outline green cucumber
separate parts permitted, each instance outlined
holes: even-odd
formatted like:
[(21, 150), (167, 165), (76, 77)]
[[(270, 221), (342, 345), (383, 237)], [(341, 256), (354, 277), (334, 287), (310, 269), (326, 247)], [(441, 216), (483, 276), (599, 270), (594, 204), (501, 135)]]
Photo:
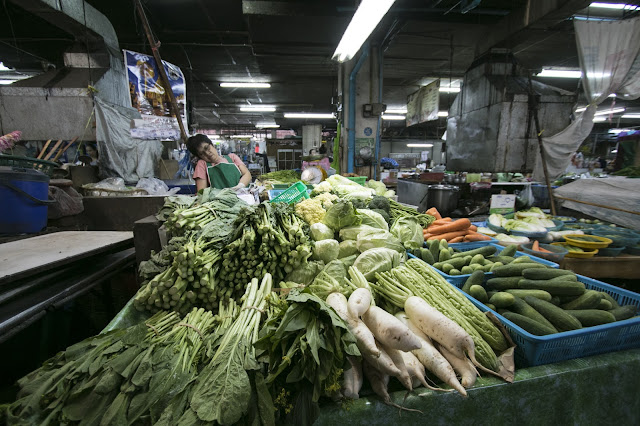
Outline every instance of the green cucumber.
[(469, 294), (477, 300), (482, 303), (484, 303), (488, 302), (488, 297), (486, 292), (484, 288), (480, 285), (472, 285), (469, 290)]
[(452, 264), (448, 263), (443, 263), (441, 267), (439, 269), (443, 272), (447, 274), (453, 269), (454, 269), (454, 266)]
[(486, 303), (485, 306), (486, 306), (490, 309), (494, 311), (496, 311), (496, 307), (493, 305), (489, 303)]
[(466, 255), (474, 256), (479, 254), (483, 256), (483, 257), (487, 257), (493, 255), (497, 251), (497, 247), (488, 245), (486, 246), (471, 250), (458, 252), (453, 255), (453, 257), (468, 256)]
[(451, 256), (448, 250), (444, 248), (441, 248), (440, 251), (439, 258), (439, 262), (443, 262), (448, 260), (451, 259)]
[(539, 299), (551, 302), (552, 298), (551, 294), (543, 290), (529, 289), (531, 290), (523, 289), (506, 289), (504, 291), (517, 297), (523, 298), (526, 296), (530, 296), (539, 298)]
[(488, 271), (491, 272), (495, 269), (501, 266), (503, 266), (502, 262), (496, 262), (484, 268), (488, 268)]
[(545, 326), (557, 331), (553, 324), (549, 321), (540, 313), (522, 299), (514, 296), (514, 303), (510, 306), (510, 310), (514, 312), (527, 317)]
[(526, 296), (524, 300), (525, 302), (536, 310), (541, 314), (560, 332), (574, 330), (582, 328), (582, 325), (578, 319), (564, 311), (563, 309), (548, 302), (530, 296)]
[(503, 308), (507, 308), (513, 305), (515, 301), (515, 297), (511, 294), (506, 292), (498, 292), (494, 294), (489, 298), (489, 303), (497, 307)]
[(469, 264), (469, 265), (478, 264), (483, 265), (484, 263), (485, 258), (484, 257), (482, 254), (477, 254), (473, 256)]
[(474, 270), (469, 266), (463, 266), (461, 270), (462, 275), (467, 275), (473, 273)]
[(554, 304), (556, 306), (560, 306), (561, 303), (560, 298), (559, 296), (552, 296), (550, 303)]
[(599, 305), (602, 298), (601, 294), (597, 291), (593, 290), (587, 290), (581, 295), (575, 299), (560, 306), (562, 309), (569, 310), (594, 309)]
[(565, 275), (552, 278), (547, 281), (553, 282), (564, 281), (562, 282), (570, 281), (577, 282), (578, 280), (576, 275), (574, 274), (570, 275)]
[(532, 259), (528, 256), (526, 255), (516, 257), (512, 263), (513, 264), (532, 263), (537, 263), (536, 261)]
[(607, 311), (613, 309), (613, 307), (612, 305), (607, 299), (603, 298), (600, 301), (599, 305), (595, 308), (598, 309), (605, 310)]
[(438, 240), (430, 240), (429, 250), (434, 260), (434, 263), (439, 262), (439, 256), (440, 252)]
[(555, 269), (551, 268), (547, 269), (542, 269), (536, 268), (534, 269), (528, 269), (523, 271), (523, 276), (528, 279), (535, 280), (547, 280), (561, 276), (576, 275), (572, 271), (560, 269)]
[(543, 335), (553, 334), (557, 332), (555, 329), (530, 318), (526, 316), (516, 313), (508, 311), (505, 311), (501, 313), (503, 317), (512, 322), (526, 331), (534, 335), (542, 336)]
[(449, 271), (448, 275), (455, 276), (463, 274), (461, 272), (461, 271), (455, 268)]
[(512, 277), (508, 277), (492, 278), (487, 281), (487, 286), (494, 289), (498, 290), (513, 289), (518, 289), (518, 283), (522, 278), (519, 276), (514, 276)]
[(445, 264), (449, 264), (453, 266), (455, 268), (460, 269), (464, 266), (466, 265), (465, 258), (457, 258), (455, 259), (451, 259), (439, 262), (440, 263), (444, 265)]
[(424, 248), (420, 248), (420, 258), (427, 263), (431, 265), (434, 263), (434, 259), (429, 249)]
[(581, 296), (586, 290), (585, 285), (580, 282), (567, 281), (563, 282), (556, 282), (549, 280), (529, 280), (524, 278), (519, 281), (518, 288), (525, 289), (534, 289), (545, 290), (553, 296)]
[(615, 316), (609, 312), (601, 310), (595, 309), (583, 309), (579, 310), (566, 310), (566, 312), (573, 316), (581, 323), (583, 327), (595, 326), (603, 324), (615, 322), (616, 320)]
[(613, 309), (620, 307), (620, 306), (616, 300), (609, 294), (603, 291), (601, 293), (605, 299), (611, 303)]
[(512, 257), (515, 255), (518, 246), (514, 244), (512, 244), (504, 247), (498, 254), (500, 256), (508, 256)]
[(489, 259), (494, 262), (500, 262), (504, 264), (504, 265), (509, 264), (515, 260), (515, 258), (514, 257), (506, 256), (493, 256), (489, 258)]
[(632, 305), (624, 305), (626, 306), (621, 306), (608, 311), (607, 312), (611, 313), (615, 317), (617, 321), (619, 321), (631, 318), (636, 315), (636, 307)]
[(493, 271), (496, 276), (504, 277), (505, 276), (518, 276), (522, 275), (522, 271), (526, 269), (535, 268), (546, 268), (546, 266), (538, 263), (522, 263), (518, 264), (510, 264), (499, 267), (494, 269)]
[(443, 239), (439, 240), (439, 246), (441, 250), (443, 249), (447, 249), (448, 251), (449, 246), (447, 241)]
[(465, 282), (461, 290), (468, 294), (469, 294), (469, 288), (473, 285), (481, 285), (484, 279), (484, 272), (482, 271), (474, 271), (471, 275)]

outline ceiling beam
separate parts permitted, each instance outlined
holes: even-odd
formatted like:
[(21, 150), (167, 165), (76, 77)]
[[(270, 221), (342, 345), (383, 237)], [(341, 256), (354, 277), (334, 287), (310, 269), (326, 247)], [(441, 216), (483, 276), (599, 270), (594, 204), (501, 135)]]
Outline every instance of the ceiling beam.
[(332, 2), (328, 1), (313, 2), (305, 1), (300, 2), (284, 1), (265, 1), (243, 0), (242, 5), (243, 15), (250, 15), (288, 16), (339, 16), (335, 6)]
[(520, 44), (530, 36), (529, 29), (547, 29), (564, 20), (568, 19), (578, 11), (588, 7), (591, 2), (590, 0), (528, 0), (525, 6), (514, 10), (495, 25), (482, 37), (476, 47), (476, 57), (495, 47), (512, 47)]

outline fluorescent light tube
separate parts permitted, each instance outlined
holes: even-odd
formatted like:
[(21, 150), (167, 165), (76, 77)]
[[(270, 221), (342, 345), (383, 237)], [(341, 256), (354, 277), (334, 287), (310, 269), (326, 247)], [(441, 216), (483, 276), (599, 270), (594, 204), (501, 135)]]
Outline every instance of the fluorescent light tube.
[(237, 139), (252, 138), (255, 136), (253, 135), (232, 135), (231, 138)]
[(0, 71), (12, 71), (13, 69), (4, 65), (3, 62), (0, 62)]
[(273, 112), (277, 109), (276, 108), (275, 106), (263, 105), (251, 105), (247, 106), (242, 106), (240, 107), (240, 111), (249, 112)]
[(625, 114), (620, 118), (634, 119), (639, 118), (640, 120), (640, 113), (628, 113), (630, 114)]
[(388, 109), (382, 114), (406, 114), (407, 112), (407, 108), (405, 107), (406, 108), (400, 108)]
[(246, 82), (222, 82), (219, 87), (236, 88), (270, 88), (272, 84), (268, 83)]
[(539, 77), (545, 77), (566, 78), (581, 78), (582, 72), (578, 70), (554, 69), (548, 68), (543, 68), (541, 72), (536, 75)]
[(601, 111), (598, 111), (593, 115), (598, 116), (613, 114), (620, 113), (625, 111), (625, 108), (613, 108), (613, 109)]
[(619, 150), (615, 149), (610, 152), (616, 154), (618, 151)]
[(342, 62), (349, 60), (354, 56), (387, 12), (395, 0), (362, 0), (357, 9), (334, 53), (332, 59)]
[(437, 115), (439, 116), (437, 117), (448, 117), (448, 112), (446, 111), (439, 111)]
[(14, 80), (0, 79), (0, 85), (8, 85), (13, 83), (19, 80)]
[(405, 115), (382, 115), (382, 119), (385, 120), (404, 120), (406, 119)]
[(412, 144), (410, 143), (405, 146), (412, 148), (428, 148), (433, 147), (433, 144), (425, 143), (420, 143)]
[(577, 113), (586, 111), (587, 107), (581, 107), (579, 108), (578, 108), (574, 111)]
[(439, 92), (450, 93), (458, 93), (462, 90), (458, 87), (440, 87), (439, 90)]
[(284, 118), (300, 118), (321, 119), (334, 119), (335, 115), (332, 113), (284, 113)]
[(634, 10), (638, 8), (638, 6), (628, 4), (620, 3), (610, 3), (594, 2), (589, 5), (589, 7), (594, 8), (616, 9), (619, 10)]
[(603, 122), (607, 120), (607, 118), (603, 116), (598, 116), (600, 117), (595, 117), (593, 118), (593, 122)]
[(257, 123), (256, 126), (256, 128), (260, 129), (275, 128), (280, 128), (280, 125), (279, 125), (275, 123)]

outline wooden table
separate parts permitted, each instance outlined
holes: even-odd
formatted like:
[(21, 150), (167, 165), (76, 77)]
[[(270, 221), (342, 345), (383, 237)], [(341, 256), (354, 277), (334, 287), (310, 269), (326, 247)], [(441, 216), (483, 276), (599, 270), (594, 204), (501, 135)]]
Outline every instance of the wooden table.
[(627, 254), (622, 254), (616, 257), (603, 257), (595, 256), (591, 258), (564, 258), (560, 266), (560, 268), (572, 270), (573, 272), (593, 278), (640, 279), (640, 256), (636, 256)]
[(124, 232), (116, 231), (63, 231), (0, 244), (0, 284), (6, 283), (61, 266), (83, 258), (102, 253), (110, 253), (128, 248), (133, 246), (133, 233), (128, 231)]

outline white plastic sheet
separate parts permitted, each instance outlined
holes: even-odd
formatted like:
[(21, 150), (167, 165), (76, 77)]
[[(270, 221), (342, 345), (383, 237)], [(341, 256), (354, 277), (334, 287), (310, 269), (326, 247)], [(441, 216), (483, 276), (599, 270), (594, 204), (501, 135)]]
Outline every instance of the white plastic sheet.
[(120, 107), (112, 104), (95, 97), (96, 123), (96, 132), (99, 151), (99, 162), (101, 177), (119, 177), (128, 183), (135, 183), (141, 178), (154, 176), (155, 167), (158, 163), (161, 157), (163, 147), (160, 141), (139, 139), (130, 136), (130, 124), (132, 119), (140, 118), (140, 114), (136, 109)]
[[(597, 106), (605, 100), (612, 92), (624, 99), (635, 99), (640, 97), (640, 17), (621, 21), (598, 21), (594, 20), (574, 21), (577, 47), (583, 76), (582, 82), (589, 105), (588, 109), (564, 130), (554, 135), (542, 138), (550, 179), (554, 179), (564, 173), (570, 161), (571, 156), (590, 133), (593, 126), (593, 115)], [(544, 181), (544, 176), (539, 154), (533, 176), (535, 180)]]
[[(633, 212), (640, 213), (640, 195), (638, 179), (633, 179), (622, 177), (610, 177), (608, 178), (580, 179), (554, 190), (556, 196), (574, 199), (580, 201), (584, 201), (604, 206), (612, 207)], [(640, 230), (640, 215), (571, 201), (558, 200), (563, 207), (578, 211), (597, 218), (636, 230)]]

